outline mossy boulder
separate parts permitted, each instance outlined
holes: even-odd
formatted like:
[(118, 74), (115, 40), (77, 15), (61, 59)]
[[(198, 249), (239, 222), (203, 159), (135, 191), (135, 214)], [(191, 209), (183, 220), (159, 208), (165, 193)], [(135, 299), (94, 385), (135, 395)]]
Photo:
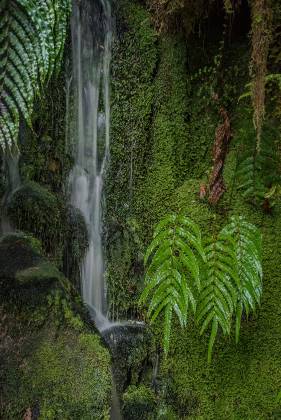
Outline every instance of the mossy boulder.
[(39, 343), (37, 337), (34, 346), (34, 351), (27, 360), (23, 372), (20, 394), (25, 397), (26, 405), (33, 407), (37, 404), (42, 419), (68, 419), (79, 418), (87, 420), (96, 419), (104, 419), (108, 414), (110, 392), (111, 388), (110, 358), (107, 350), (101, 345), (100, 340), (96, 335), (87, 333), (78, 334), (68, 331), (56, 336), (53, 331), (44, 333)]
[(27, 302), (29, 308), (43, 304), (47, 300), (47, 295), (54, 287), (58, 286), (63, 278), (63, 276), (57, 268), (42, 255), (42, 250), (40, 242), (31, 236), (23, 233), (13, 233), (3, 236), (0, 240), (0, 283), (2, 291), (0, 302), (11, 298), (18, 307), (25, 306)]
[(31, 234), (42, 241), (42, 244), (46, 254), (56, 257), (61, 254), (62, 250), (65, 215), (65, 211), (63, 201), (56, 195), (47, 189), (34, 182), (26, 182), (14, 192), (7, 202), (7, 213), (10, 220), (15, 228)]
[(129, 384), (137, 385), (143, 379), (147, 369), (150, 370), (151, 375), (150, 378), (152, 377), (152, 365), (149, 354), (152, 346), (151, 341), (152, 338), (151, 333), (142, 323), (137, 323), (128, 321), (130, 322), (118, 323), (110, 328), (102, 332), (104, 340), (108, 345), (111, 351), (113, 364), (113, 371), (116, 385), (119, 393), (123, 392)]
[(156, 397), (152, 389), (144, 385), (138, 386), (130, 386), (123, 395), (123, 415), (126, 420), (141, 420), (143, 419), (152, 420), (156, 418), (156, 410), (157, 402)]
[(31, 334), (22, 326), (15, 328), (14, 323), (17, 319), (13, 319), (9, 313), (10, 333), (13, 329), (13, 335), (9, 333), (1, 339), (1, 355), (0, 359), (2, 390), (2, 398), (0, 412), (0, 417), (9, 420), (22, 417), (29, 411), (34, 416), (31, 418), (46, 419), (68, 419), (79, 418), (87, 420), (108, 418), (111, 395), (111, 381), (110, 358), (109, 354), (96, 335), (87, 331), (79, 333), (68, 328), (64, 331), (59, 331), (52, 325), (48, 325), (43, 329)]
[(110, 355), (93, 329), (86, 321), (85, 310), (80, 298), (62, 273), (42, 255), (40, 243), (29, 235), (19, 233), (5, 236), (0, 240), (0, 282), (1, 286), (0, 313), (0, 368), (1, 398), (0, 417), (9, 420), (31, 416), (40, 419), (71, 419), (75, 418), (92, 419), (106, 419), (109, 411), (111, 395), (111, 370)]

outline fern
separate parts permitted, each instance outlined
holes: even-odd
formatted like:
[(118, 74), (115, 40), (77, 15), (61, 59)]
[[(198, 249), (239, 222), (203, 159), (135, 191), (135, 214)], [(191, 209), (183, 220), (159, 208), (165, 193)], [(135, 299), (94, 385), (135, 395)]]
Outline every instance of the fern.
[(242, 190), (242, 196), (247, 199), (252, 200), (252, 199), (256, 202), (263, 202), (267, 191), (262, 174), (262, 170), (264, 158), (261, 154), (248, 156), (245, 160), (243, 160), (240, 164), (236, 173), (237, 178), (239, 179), (238, 189)]
[(19, 128), (19, 120), (22, 116), (30, 124), (34, 97), (38, 94), (42, 85), (51, 76), (62, 56), (71, 2), (70, 0), (0, 0), (0, 29), (1, 33), (0, 50), (0, 146), (5, 149), (11, 147), (16, 141)]
[(240, 280), (240, 287), (238, 287), (238, 296), (236, 312), (236, 343), (238, 342), (240, 330), (242, 314), (244, 310), (248, 317), (251, 310), (254, 311), (256, 307), (260, 302), (262, 291), (262, 276), (261, 253), (261, 236), (259, 230), (253, 225), (249, 223), (242, 217), (233, 216), (229, 225), (224, 228), (222, 232), (233, 237), (235, 245), (234, 248), (238, 273)]
[(280, 171), (278, 165), (278, 160), (276, 146), (276, 139), (278, 134), (275, 130), (265, 126), (264, 128), (259, 151), (256, 148), (256, 144), (253, 145), (254, 132), (248, 128), (246, 130), (242, 129), (239, 131), (237, 140), (240, 141), (242, 149), (247, 150), (239, 158), (239, 163), (235, 175), (237, 182), (237, 187), (241, 192), (242, 196), (247, 200), (259, 205), (265, 205), (266, 201), (271, 208), (274, 205), (273, 200), (267, 197), (268, 193), (272, 186), (280, 183)]
[(243, 311), (248, 316), (260, 302), (262, 290), (261, 236), (257, 228), (246, 221), (243, 217), (233, 216), (229, 224), (222, 229), (215, 239), (211, 239), (203, 249), (199, 227), (189, 218), (175, 215), (171, 215), (162, 220), (156, 228), (153, 239), (145, 256), (145, 264), (147, 268), (145, 282), (146, 286), (140, 298), (141, 303), (150, 301), (148, 312), (148, 316), (153, 323), (164, 311), (164, 350), (166, 355), (169, 349), (170, 334), (173, 312), (177, 314), (182, 327), (186, 326), (189, 308), (196, 314), (197, 323), (200, 327), (200, 335), (210, 328), (210, 335), (208, 349), (208, 363), (211, 359), (214, 343), (220, 328), (225, 335), (230, 335), (233, 317), (236, 319), (235, 334), (238, 343)]
[(197, 322), (202, 324), (200, 334), (203, 334), (211, 324), (211, 332), (208, 350), (208, 361), (210, 363), (214, 342), (220, 326), (225, 335), (229, 335), (231, 327), (231, 319), (236, 307), (237, 297), (237, 290), (240, 286), (240, 280), (236, 268), (236, 258), (234, 250), (234, 242), (231, 234), (221, 231), (216, 240), (211, 242), (205, 249), (207, 264), (205, 278), (202, 284), (202, 289), (199, 298), (199, 302), (197, 312)]
[(159, 223), (155, 230), (153, 239), (145, 255), (145, 265), (148, 265), (145, 281), (146, 286), (140, 298), (140, 302), (145, 302), (150, 299), (148, 315), (152, 322), (156, 320), (162, 311), (164, 312), (164, 350), (166, 355), (168, 353), (170, 338), (171, 325), (173, 312), (177, 315), (182, 327), (186, 326), (188, 311), (190, 307), (194, 313), (196, 308), (195, 290), (200, 291), (199, 256), (204, 259), (204, 251), (201, 242), (201, 235), (199, 227), (189, 218), (175, 215), (172, 215), (167, 217)]

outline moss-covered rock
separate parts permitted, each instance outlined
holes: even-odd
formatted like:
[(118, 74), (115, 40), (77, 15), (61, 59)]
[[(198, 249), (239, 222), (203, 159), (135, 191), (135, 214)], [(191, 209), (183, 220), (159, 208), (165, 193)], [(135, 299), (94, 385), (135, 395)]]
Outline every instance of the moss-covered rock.
[(149, 388), (143, 385), (137, 386), (132, 386), (128, 387), (127, 391), (123, 396), (123, 415), (126, 420), (140, 420), (144, 419), (151, 420), (156, 418), (156, 397), (153, 391)]
[(47, 189), (34, 182), (26, 182), (12, 194), (7, 204), (7, 213), (15, 228), (31, 234), (42, 241), (45, 252), (57, 258), (62, 251), (62, 246), (64, 226), (63, 221), (63, 204), (59, 197), (51, 192)]
[[(281, 216), (279, 203), (269, 214), (245, 201), (235, 183), (235, 175), (241, 152), (247, 145), (239, 140), (239, 125), (248, 132), (250, 141), (254, 145), (255, 137), (251, 123), (252, 109), (246, 109), (238, 99), (248, 81), (248, 64), (249, 50), (247, 38), (241, 31), (235, 30), (238, 35), (235, 41), (223, 39), (219, 28), (221, 16), (214, 17), (201, 27), (208, 35), (204, 42), (195, 36), (186, 41), (177, 34), (170, 33), (156, 38), (146, 37), (151, 16), (143, 2), (132, 2), (127, 12), (127, 2), (119, 2), (118, 14), (125, 39), (134, 39), (139, 52), (139, 37), (146, 40), (146, 47), (156, 52), (153, 73), (149, 62), (147, 71), (138, 69), (142, 77), (147, 76), (147, 83), (143, 89), (148, 113), (142, 114), (142, 106), (138, 99), (137, 79), (134, 73), (118, 71), (119, 66), (125, 70), (131, 65), (135, 70), (141, 61), (125, 43), (118, 42), (116, 50), (122, 59), (122, 64), (116, 58), (116, 67), (113, 73), (113, 116), (112, 133), (115, 143), (109, 185), (114, 185), (114, 189), (108, 191), (110, 221), (119, 226), (118, 233), (109, 246), (109, 295), (113, 289), (112, 295), (116, 313), (125, 313), (132, 303), (129, 312), (141, 316), (140, 309), (134, 311), (137, 295), (142, 286), (142, 274), (137, 279), (132, 269), (137, 261), (137, 250), (143, 252), (152, 235), (153, 225), (166, 214), (172, 211), (185, 213), (197, 222), (206, 236), (216, 234), (232, 214), (243, 215), (262, 230), (263, 236), (264, 293), (260, 310), (248, 320), (243, 320), (240, 343), (236, 346), (234, 338), (225, 338), (219, 335), (212, 365), (207, 366), (207, 353), (208, 333), (201, 338), (194, 322), (190, 319), (187, 329), (182, 330), (176, 320), (173, 325), (172, 340), (170, 354), (166, 362), (162, 361), (158, 380), (165, 394), (164, 405), (171, 407), (178, 419), (264, 419), (281, 417), (274, 400), (281, 387), (281, 370), (279, 344), (281, 340), (279, 324), (281, 319), (279, 300), (281, 295), (279, 227)], [(200, 186), (206, 185), (212, 165), (212, 149), (219, 120), (218, 109), (221, 105), (227, 109), (231, 119), (233, 131), (232, 145), (224, 172), (228, 191), (215, 208), (199, 197)], [(124, 228), (130, 219), (135, 220), (140, 241), (133, 244), (125, 239)], [(138, 139), (143, 132), (137, 122), (139, 115), (148, 124), (143, 143)], [(156, 340), (162, 340), (162, 325), (155, 323), (154, 330)], [(242, 11), (243, 27), (247, 31), (247, 5)], [(142, 15), (141, 26), (131, 25)], [(276, 125), (276, 120), (268, 118), (269, 126)], [(264, 134), (270, 142), (272, 137), (264, 129)], [(132, 286), (135, 293), (127, 293)], [(119, 253), (110, 251), (115, 247)], [(138, 163), (134, 161), (140, 156)]]
[(111, 394), (111, 363), (109, 354), (92, 328), (85, 323), (86, 315), (80, 298), (63, 274), (42, 255), (39, 242), (27, 234), (11, 234), (0, 239), (0, 283), (1, 287), (0, 310), (0, 367), (1, 397), (0, 418), (10, 419), (21, 418), (30, 412), (35, 417), (41, 419), (70, 419), (77, 418), (94, 419), (106, 419), (109, 411)]
[(81, 262), (85, 254), (88, 247), (88, 232), (86, 223), (84, 218), (80, 210), (70, 205), (66, 209), (64, 244), (63, 270), (68, 279), (74, 284), (77, 290), (81, 290), (80, 279), (80, 272)]

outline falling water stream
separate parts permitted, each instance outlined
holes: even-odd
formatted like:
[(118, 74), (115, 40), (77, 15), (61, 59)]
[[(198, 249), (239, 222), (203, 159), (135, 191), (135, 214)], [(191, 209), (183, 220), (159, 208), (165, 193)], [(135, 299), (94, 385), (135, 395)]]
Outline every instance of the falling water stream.
[[(75, 163), (70, 177), (71, 199), (72, 204), (82, 212), (88, 227), (89, 247), (81, 269), (82, 291), (82, 296), (97, 327), (101, 333), (114, 325), (106, 318), (106, 306), (104, 272), (104, 258), (102, 238), (103, 228), (102, 223), (103, 189), (104, 177), (109, 157), (110, 148), (110, 72), (112, 29), (111, 7), (110, 0), (73, 0), (72, 29), (72, 48), (73, 52), (72, 63), (72, 74), (67, 81), (67, 111), (68, 115), (67, 128), (67, 135), (72, 131), (72, 139), (75, 146), (75, 151), (74, 155)], [(112, 397), (111, 420), (117, 420), (121, 419), (118, 395), (113, 381)], [(71, 92), (73, 99), (73, 109), (70, 113), (70, 98)]]
[(83, 264), (81, 274), (83, 299), (90, 309), (99, 328), (108, 321), (105, 316), (106, 308), (104, 277), (104, 260), (102, 238), (102, 220), (103, 184), (106, 167), (109, 157), (110, 135), (110, 99), (109, 95), (112, 28), (110, 0), (75, 0), (73, 6), (72, 28), (73, 66), (72, 84), (74, 103), (74, 139), (76, 144), (75, 157), (75, 164), (71, 174), (71, 201), (74, 206), (80, 209), (83, 214), (88, 227), (89, 241), (89, 248)]

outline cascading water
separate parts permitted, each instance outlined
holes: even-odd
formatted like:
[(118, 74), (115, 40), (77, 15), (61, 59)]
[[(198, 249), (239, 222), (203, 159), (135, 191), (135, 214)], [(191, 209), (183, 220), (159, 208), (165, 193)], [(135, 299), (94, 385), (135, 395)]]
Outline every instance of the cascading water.
[(75, 147), (75, 164), (70, 177), (71, 191), (71, 203), (82, 211), (88, 226), (89, 238), (89, 248), (81, 271), (83, 300), (95, 315), (96, 322), (100, 328), (107, 320), (103, 315), (105, 311), (104, 260), (102, 238), (102, 218), (103, 180), (109, 156), (110, 136), (110, 99), (109, 95), (111, 48), (112, 33), (111, 8), (109, 0), (74, 0), (73, 5), (72, 28), (73, 62), (72, 88), (74, 121), (72, 121)]

